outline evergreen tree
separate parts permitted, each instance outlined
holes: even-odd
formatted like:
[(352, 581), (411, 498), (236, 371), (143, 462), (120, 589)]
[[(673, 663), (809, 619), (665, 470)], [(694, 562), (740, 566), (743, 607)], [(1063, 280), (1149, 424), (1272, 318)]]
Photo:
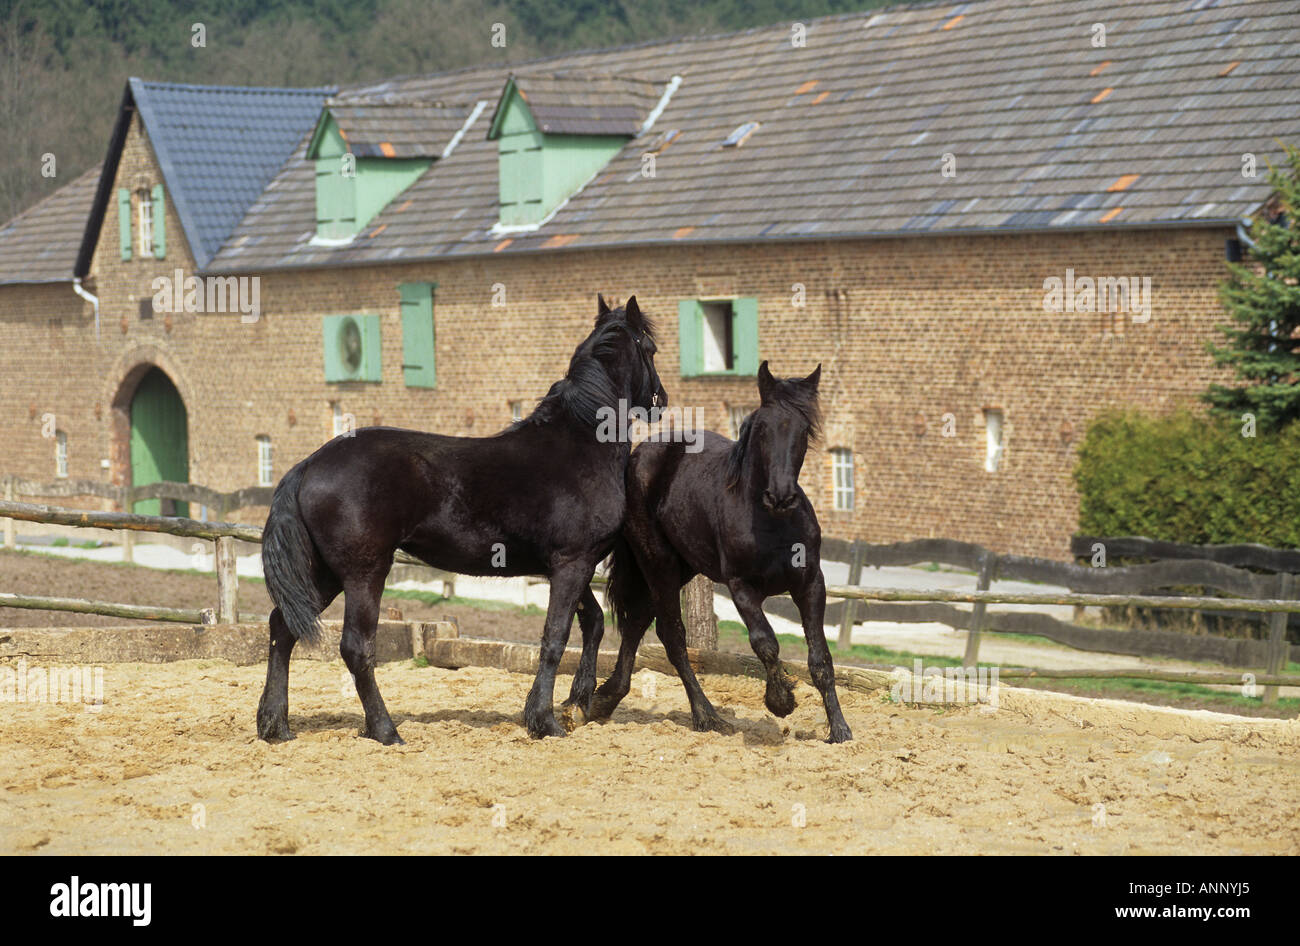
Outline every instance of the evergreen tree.
[(1216, 365), (1232, 367), (1241, 386), (1212, 385), (1204, 396), (1214, 412), (1240, 424), (1243, 414), (1253, 414), (1258, 431), (1277, 431), (1300, 416), (1300, 230), (1295, 226), (1300, 205), (1300, 148), (1284, 145), (1289, 169), (1270, 166), (1269, 179), (1280, 207), (1280, 214), (1260, 214), (1250, 230), (1254, 245), (1248, 249), (1249, 261), (1229, 264), (1230, 276), (1221, 286), (1220, 295), (1235, 324), (1220, 327), (1228, 342), (1222, 347), (1208, 345)]

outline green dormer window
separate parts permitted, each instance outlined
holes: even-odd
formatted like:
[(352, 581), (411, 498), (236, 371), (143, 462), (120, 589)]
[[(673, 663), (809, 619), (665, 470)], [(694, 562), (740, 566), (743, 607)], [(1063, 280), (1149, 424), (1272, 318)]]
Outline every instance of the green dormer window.
[(487, 137), (498, 142), (499, 168), (499, 228), (530, 227), (541, 223), (596, 174), (633, 138), (645, 130), (647, 119), (668, 96), (663, 87), (649, 81), (604, 76), (511, 76), (500, 98)]
[(305, 156), (315, 162), (317, 241), (331, 243), (348, 242), (376, 218), (396, 197), (419, 180), (435, 160), (445, 159), (483, 108), (408, 101), (400, 102), (357, 99), (330, 102), (322, 113)]

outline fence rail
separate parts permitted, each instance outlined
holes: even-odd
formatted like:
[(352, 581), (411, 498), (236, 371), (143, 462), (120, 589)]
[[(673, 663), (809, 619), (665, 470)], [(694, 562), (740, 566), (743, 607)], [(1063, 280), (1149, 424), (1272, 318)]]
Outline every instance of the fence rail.
[[(1300, 677), (1283, 676), (1289, 650), (1285, 637), (1288, 613), (1300, 613), (1291, 572), (1261, 576), (1221, 562), (1190, 559), (1111, 568), (1098, 568), (996, 553), (975, 544), (936, 539), (880, 545), (825, 539), (823, 557), (850, 561), (850, 586), (831, 586), (826, 592), (842, 601), (841, 643), (848, 643), (858, 602), (865, 602), (868, 621), (881, 608), (891, 609), (892, 620), (937, 620), (968, 631), (964, 666), (976, 666), (982, 631), (1033, 633), (1069, 628), (1066, 642), (1081, 649), (1131, 653), (1133, 643), (1182, 641), (1181, 652), (1158, 655), (1197, 659), (1219, 659), (1231, 651), (1230, 665), (1265, 668), (1257, 680), (1266, 686), (1265, 699), (1276, 698), (1277, 685), (1300, 685)], [(118, 512), (96, 512), (6, 500), (0, 501), (1, 518), (61, 525), (168, 534), (214, 541), (218, 602), (212, 612), (0, 593), (0, 607), (21, 607), (190, 623), (237, 623), (234, 541), (261, 543), (262, 529), (255, 525)], [(1268, 615), (1271, 635), (1266, 643), (1161, 632), (1124, 631), (1082, 627), (1041, 614), (987, 612), (989, 604), (1050, 605), (1162, 608)], [(911, 565), (930, 561), (970, 568), (978, 573), (975, 591), (856, 588), (863, 566)], [(1136, 668), (1129, 670), (1026, 671), (1028, 676), (1210, 680), (1204, 673)], [(188, 484), (150, 484), (170, 497), (194, 502), (202, 490), (205, 495), (270, 501), (268, 497), (246, 489), (225, 495)], [(1056, 582), (1072, 589), (1065, 593), (990, 591), (992, 580)], [(1143, 594), (1148, 589), (1189, 585), (1209, 587), (1238, 597)], [(772, 599), (765, 606), (777, 613), (793, 610), (792, 601)], [(413, 556), (398, 550), (394, 563), (428, 566)], [(1218, 674), (1215, 682), (1240, 682), (1233, 674)], [(14, 478), (7, 478), (6, 491), (18, 492)], [(974, 605), (969, 612), (950, 607), (957, 603)], [(146, 498), (132, 491), (128, 499)], [(453, 577), (434, 569), (438, 577)]]

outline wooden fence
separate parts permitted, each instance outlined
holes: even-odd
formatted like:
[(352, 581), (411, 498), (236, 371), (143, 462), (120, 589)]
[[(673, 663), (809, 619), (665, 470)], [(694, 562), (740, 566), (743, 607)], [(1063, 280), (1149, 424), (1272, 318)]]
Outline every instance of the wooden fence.
[[(839, 609), (840, 645), (848, 645), (854, 621), (937, 622), (968, 631), (964, 665), (975, 666), (983, 632), (1036, 634), (1081, 650), (1219, 662), (1231, 666), (1265, 669), (1256, 682), (1266, 685), (1265, 700), (1276, 699), (1276, 685), (1300, 685), (1300, 678), (1283, 675), (1290, 652), (1285, 636), (1288, 613), (1299, 612), (1292, 573), (1258, 574), (1217, 561), (1185, 559), (1130, 566), (1097, 568), (1014, 555), (1000, 555), (975, 544), (937, 538), (879, 545), (823, 539), (822, 558), (850, 562), (849, 586), (828, 586), (828, 595), (843, 601), (827, 610)], [(127, 513), (84, 511), (0, 500), (0, 517), (52, 524), (168, 534), (214, 541), (218, 591), (216, 608), (196, 611), (2, 593), (0, 606), (46, 609), (190, 623), (234, 623), (238, 622), (234, 541), (261, 543), (259, 526)], [(1270, 615), (1268, 641), (1241, 640), (1159, 631), (1114, 630), (1081, 626), (1040, 613), (987, 611), (989, 604), (1012, 604), (1141, 607), (1229, 611)], [(912, 565), (931, 562), (974, 570), (977, 587), (974, 592), (860, 588), (863, 566)], [(1131, 670), (1007, 671), (1014, 676), (1121, 677), (1219, 682), (1225, 675), (1135, 668)], [(242, 497), (245, 505), (268, 505), (270, 495), (245, 489), (225, 495), (188, 484), (152, 484), (171, 498), (197, 503), (200, 495), (218, 499), (209, 508), (232, 509)], [(1071, 589), (1066, 594), (993, 592), (989, 588), (993, 580), (1015, 580), (1053, 584)], [(1204, 586), (1236, 597), (1147, 594), (1171, 586)], [(792, 602), (782, 597), (764, 604), (773, 613), (799, 619)], [(400, 550), (394, 563), (428, 566)], [(128, 493), (123, 502), (150, 497), (141, 490)], [(705, 628), (695, 639), (708, 641), (711, 633)], [(974, 605), (969, 611), (952, 607), (960, 602)], [(1270, 560), (1290, 566), (1285, 555)]]

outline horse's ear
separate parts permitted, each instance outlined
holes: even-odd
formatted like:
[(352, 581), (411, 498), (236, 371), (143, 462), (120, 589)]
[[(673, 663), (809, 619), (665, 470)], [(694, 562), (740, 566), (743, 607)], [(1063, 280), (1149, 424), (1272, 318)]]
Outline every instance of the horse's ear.
[(641, 318), (641, 313), (634, 294), (629, 298), (625, 306), (625, 311), (627, 319), (632, 322), (639, 322)]
[(819, 385), (820, 376), (822, 365), (819, 363), (815, 370), (810, 375), (805, 378), (803, 384), (810, 386), (815, 392)]
[(759, 366), (757, 377), (760, 400), (762, 404), (766, 405), (776, 383), (775, 379), (768, 368), (768, 363), (765, 359)]
[(604, 299), (602, 294), (598, 293), (598, 319), (606, 315), (611, 311), (610, 308)]

